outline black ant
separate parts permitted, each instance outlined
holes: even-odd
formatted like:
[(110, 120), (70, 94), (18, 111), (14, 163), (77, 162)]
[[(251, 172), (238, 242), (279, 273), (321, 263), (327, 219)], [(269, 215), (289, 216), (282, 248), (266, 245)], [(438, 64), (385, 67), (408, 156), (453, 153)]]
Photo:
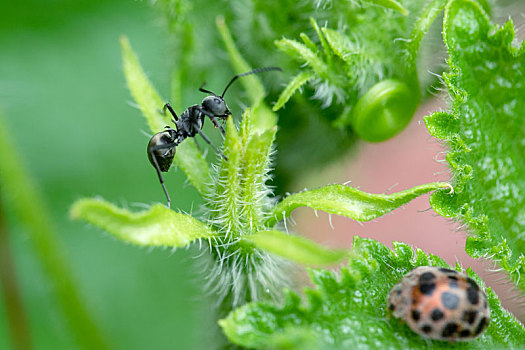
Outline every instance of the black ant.
[(224, 100), (224, 95), (233, 82), (239, 78), (244, 76), (269, 71), (276, 70), (283, 71), (278, 67), (265, 67), (255, 69), (245, 73), (235, 75), (226, 86), (222, 94), (219, 96), (208, 90), (203, 89), (204, 83), (198, 90), (211, 95), (204, 98), (201, 105), (193, 105), (189, 107), (183, 112), (179, 118), (169, 103), (166, 103), (163, 108), (164, 113), (168, 110), (173, 117), (172, 121), (175, 125), (175, 130), (167, 125), (165, 130), (153, 135), (148, 144), (147, 151), (149, 160), (157, 172), (162, 187), (167, 199), (167, 206), (170, 207), (170, 198), (165, 186), (163, 178), (161, 173), (168, 171), (173, 161), (175, 154), (175, 148), (185, 139), (199, 134), (214, 150), (218, 154), (226, 161), (227, 157), (211, 143), (208, 137), (203, 133), (202, 129), (204, 122), (206, 116), (210, 118), (215, 127), (220, 129), (223, 135), (225, 135), (225, 129), (219, 124), (217, 119), (224, 120), (231, 114)]

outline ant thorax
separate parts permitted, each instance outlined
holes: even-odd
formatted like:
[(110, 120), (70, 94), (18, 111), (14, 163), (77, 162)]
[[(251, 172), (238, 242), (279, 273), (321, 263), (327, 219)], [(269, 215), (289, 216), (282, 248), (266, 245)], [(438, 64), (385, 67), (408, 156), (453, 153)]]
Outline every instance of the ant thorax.
[(202, 129), (205, 115), (200, 112), (201, 107), (198, 105), (192, 105), (185, 110), (181, 115), (179, 120), (175, 123), (177, 128), (184, 138), (196, 136), (197, 132), (196, 127)]

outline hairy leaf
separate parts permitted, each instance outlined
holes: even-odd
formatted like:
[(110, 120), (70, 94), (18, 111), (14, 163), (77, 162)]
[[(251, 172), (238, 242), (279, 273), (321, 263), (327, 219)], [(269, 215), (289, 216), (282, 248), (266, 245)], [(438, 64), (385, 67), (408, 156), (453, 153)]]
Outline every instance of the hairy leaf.
[[(237, 309), (219, 323), (226, 335), (234, 343), (248, 348), (298, 349), (447, 349), (451, 347), (462, 349), (497, 348), (522, 348), (525, 344), (525, 329), (514, 317), (503, 309), (495, 294), (488, 288), (487, 293), (491, 311), (491, 322), (486, 332), (476, 340), (452, 344), (448, 342), (427, 340), (416, 334), (405, 324), (389, 315), (386, 305), (387, 292), (406, 274), (415, 267), (428, 265), (448, 267), (444, 261), (433, 255), (428, 256), (421, 250), (414, 251), (408, 245), (395, 242), (393, 251), (376, 241), (354, 237), (354, 255), (347, 268), (343, 268), (339, 274), (324, 270), (314, 270), (310, 272), (311, 279), (316, 289), (306, 289), (304, 301), (295, 292), (289, 292), (283, 306), (262, 302), (251, 303)], [(483, 286), (482, 281), (469, 269), (467, 273)]]
[(453, 101), (450, 113), (439, 112), (424, 119), (430, 133), (434, 136), (445, 140), (449, 150), (446, 158), (454, 175), (455, 194), (449, 197), (436, 192), (431, 198), (431, 203), (435, 211), (445, 216), (458, 218), (468, 225), (471, 235), (467, 238), (466, 250), (471, 256), (491, 258), (496, 261), (507, 271), (514, 282), (525, 292), (525, 182), (522, 177), (525, 172), (525, 153), (523, 112), (525, 108), (525, 64), (524, 45), (517, 49), (513, 44), (514, 28), (511, 20), (498, 29), (491, 22), (477, 1), (457, 0), (449, 3), (446, 8), (444, 23), (444, 37), (449, 56), (450, 73), (443, 76)]
[(312, 241), (302, 237), (288, 234), (280, 231), (260, 231), (255, 234), (241, 237), (243, 241), (253, 244), (258, 248), (298, 263), (309, 265), (324, 265), (337, 263), (349, 255), (349, 251), (330, 249), (322, 246)]
[(387, 8), (392, 9), (401, 13), (406, 16), (408, 13), (407, 9), (402, 6), (398, 1), (394, 0), (365, 0), (363, 1), (367, 2), (381, 6)]
[[(260, 78), (256, 75), (249, 75), (243, 77), (241, 81), (250, 98), (253, 109), (258, 111), (252, 115), (253, 131), (258, 132), (263, 132), (276, 126), (277, 122), (277, 116), (264, 104), (263, 100), (265, 96), (265, 90)], [(231, 64), (238, 75), (249, 71), (252, 69), (242, 56), (236, 46), (229, 30), (224, 21), (224, 17), (218, 16), (216, 22), (216, 24), (230, 58)]]
[(282, 108), (295, 92), (299, 89), (314, 76), (311, 72), (307, 71), (303, 71), (293, 78), (290, 82), (282, 92), (279, 97), (278, 100), (273, 107), (273, 111), (276, 111)]
[(128, 38), (122, 35), (120, 41), (122, 52), (123, 64), (124, 72), (127, 84), (133, 97), (147, 121), (150, 129), (153, 133), (163, 130), (165, 126), (170, 124), (170, 115), (162, 113), (163, 101), (147, 77), (140, 65), (138, 58), (131, 47)]
[[(321, 29), (314, 18), (309, 18), (320, 45), (316, 46), (311, 39), (304, 34), (299, 34), (304, 44), (287, 38), (275, 42), (278, 48), (300, 62), (305, 62), (302, 71), (311, 75), (307, 84), (315, 90), (314, 98), (323, 101), (322, 107), (334, 109), (330, 114), (336, 117), (334, 126), (347, 128), (350, 126), (364, 140), (376, 142), (391, 138), (407, 125), (420, 101), (419, 83), (417, 77), (416, 60), (406, 60), (407, 45), (397, 39), (410, 37), (410, 27), (415, 33), (410, 39), (410, 49), (417, 53), (421, 40), (435, 17), (427, 18), (438, 14), (440, 10), (433, 12), (428, 10), (424, 11), (425, 1), (404, 2), (387, 0), (369, 0), (348, 4), (348, 14), (328, 18), (345, 18), (344, 24), (325, 21)], [(290, 89), (279, 98), (285, 103), (297, 89), (291, 89), (296, 82), (306, 83), (298, 78), (289, 84)], [(383, 10), (385, 8), (393, 9), (406, 16)], [(396, 84), (379, 85), (394, 80)], [(367, 128), (360, 126), (360, 122), (371, 126)], [(359, 111), (353, 112), (356, 108), (359, 103)], [(381, 129), (379, 133), (369, 131)], [(393, 120), (392, 125), (388, 125), (389, 120)], [(337, 26), (337, 30), (329, 29)]]
[(298, 42), (294, 40), (286, 39), (282, 39), (276, 42), (277, 47), (284, 52), (288, 54), (297, 60), (302, 61), (308, 64), (318, 76), (324, 77), (327, 75), (328, 67), (316, 54), (305, 45)]
[(243, 186), (242, 201), (244, 204), (242, 208), (243, 215), (250, 229), (254, 231), (262, 229), (264, 218), (267, 208), (261, 204), (261, 200), (269, 194), (265, 183), (267, 179), (267, 174), (269, 170), (268, 166), (271, 150), (277, 127), (251, 138), (250, 138), (246, 145), (245, 152), (245, 160), (243, 170), (241, 175)]
[(421, 42), (424, 36), (428, 31), (430, 27), (439, 14), (442, 12), (448, 0), (432, 0), (427, 5), (413, 26), (408, 43), (408, 48), (409, 64), (414, 70), (416, 69), (417, 59)]
[(329, 213), (348, 217), (358, 221), (369, 221), (387, 213), (405, 204), (423, 194), (436, 190), (446, 188), (443, 192), (446, 197), (451, 190), (451, 186), (446, 183), (430, 183), (423, 185), (417, 186), (407, 190), (391, 194), (372, 194), (361, 191), (354, 188), (338, 184), (330, 185), (314, 190), (308, 190), (288, 196), (276, 206), (271, 217), (268, 218), (267, 225), (271, 226), (286, 217), (295, 209), (299, 207), (309, 207), (316, 210), (322, 210)]
[[(223, 17), (219, 16), (216, 20), (216, 25), (229, 55), (230, 61), (237, 74), (244, 73), (252, 69), (239, 52), (235, 44)], [(258, 103), (263, 97), (264, 99), (265, 91), (260, 79), (255, 75), (243, 77), (242, 83), (249, 96), (251, 101), (251, 105)]]
[(350, 41), (348, 37), (338, 31), (327, 28), (322, 28), (322, 34), (326, 41), (330, 45), (330, 50), (349, 65), (357, 63), (355, 60), (356, 58), (355, 56), (357, 53), (362, 54), (366, 54), (358, 49), (357, 45), (351, 41)]
[[(250, 234), (262, 229), (269, 205), (269, 200), (268, 196), (270, 192), (266, 184), (268, 176), (270, 158), (273, 142), (277, 128), (274, 127), (263, 132), (256, 125), (261, 118), (258, 114), (262, 112), (259, 108), (254, 110), (247, 108), (244, 112), (239, 131), (235, 127), (233, 119), (229, 118), (227, 122), (227, 131), (224, 143), (224, 153), (228, 160), (222, 160), (218, 170), (217, 178), (214, 182), (214, 190), (208, 205), (215, 210), (212, 216), (217, 219), (221, 226), (228, 227), (227, 232), (233, 232), (237, 235), (247, 229)], [(244, 224), (246, 226), (244, 230), (240, 230), (240, 226)]]
[(121, 240), (141, 246), (176, 247), (183, 247), (197, 239), (214, 237), (215, 233), (208, 226), (189, 215), (175, 212), (160, 204), (156, 204), (149, 209), (141, 212), (132, 212), (117, 207), (110, 203), (100, 199), (87, 198), (76, 201), (71, 208), (71, 217), (75, 219), (82, 219), (105, 230)]
[[(218, 218), (218, 226), (228, 227), (227, 234), (230, 231), (237, 232), (240, 222), (241, 209), (239, 205), (242, 190), (241, 187), (241, 180), (238, 172), (240, 165), (242, 153), (242, 144), (239, 135), (232, 118), (227, 119), (227, 128), (223, 151), (228, 160), (222, 159), (218, 170), (217, 179), (213, 181), (214, 185), (213, 191), (210, 197), (209, 205), (213, 210), (213, 216)], [(225, 226), (224, 222), (229, 222)]]
[[(120, 38), (123, 59), (124, 71), (128, 87), (133, 97), (137, 103), (148, 123), (150, 130), (154, 133), (162, 131), (166, 125), (170, 125), (171, 123), (169, 114), (161, 113), (164, 103), (147, 77), (142, 68), (126, 37)], [(193, 142), (184, 142), (177, 147), (174, 163), (183, 170), (192, 184), (201, 194), (205, 194), (207, 189), (206, 185), (209, 181), (209, 170), (208, 165), (202, 154)]]
[(278, 299), (282, 294), (282, 286), (289, 285), (289, 280), (285, 272), (289, 265), (284, 260), (261, 249), (254, 249), (253, 244), (242, 243), (242, 238), (264, 229), (263, 223), (273, 202), (269, 196), (271, 192), (267, 185), (270, 157), (276, 127), (263, 131), (259, 125), (261, 109), (246, 108), (238, 131), (231, 117), (227, 121), (227, 130), (224, 145), (224, 153), (228, 160), (222, 160), (218, 167), (213, 168), (212, 192), (206, 198), (205, 213), (208, 221), (215, 229), (217, 236), (209, 240), (211, 247), (209, 264), (206, 273), (209, 279), (207, 283), (216, 298), (216, 302), (224, 313), (229, 312), (233, 306), (237, 306), (249, 301), (263, 298)]

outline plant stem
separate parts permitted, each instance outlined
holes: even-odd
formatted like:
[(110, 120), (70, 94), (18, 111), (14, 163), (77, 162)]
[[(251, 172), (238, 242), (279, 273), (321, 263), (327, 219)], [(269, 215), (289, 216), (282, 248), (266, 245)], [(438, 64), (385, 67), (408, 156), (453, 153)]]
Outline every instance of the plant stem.
[(13, 349), (18, 350), (27, 350), (32, 348), (29, 328), (25, 312), (17, 283), (14, 263), (9, 244), (9, 240), (3, 214), (2, 202), (0, 198), (0, 282), (6, 310)]
[(5, 193), (1, 193), (5, 201), (5, 206), (10, 208), (17, 219), (24, 227), (29, 237), (33, 247), (35, 255), (52, 287), (55, 298), (76, 341), (79, 348), (86, 349), (104, 349), (108, 347), (97, 324), (91, 316), (89, 309), (84, 303), (74, 281), (69, 262), (64, 258), (62, 249), (49, 213), (39, 192), (22, 165), (17, 151), (10, 141), (10, 134), (6, 129), (0, 115), (0, 184)]

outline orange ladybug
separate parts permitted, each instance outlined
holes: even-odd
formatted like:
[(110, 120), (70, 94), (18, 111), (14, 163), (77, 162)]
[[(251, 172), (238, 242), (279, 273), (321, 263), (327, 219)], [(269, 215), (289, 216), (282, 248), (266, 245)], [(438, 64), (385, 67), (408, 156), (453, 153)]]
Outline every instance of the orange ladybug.
[(484, 332), (490, 323), (490, 313), (486, 295), (473, 279), (460, 272), (446, 268), (423, 266), (414, 269), (404, 276), (402, 280), (392, 288), (388, 296), (388, 307), (394, 317), (403, 319), (413, 331), (425, 337), (438, 340), (456, 341), (461, 340), (470, 340), (476, 338)]

